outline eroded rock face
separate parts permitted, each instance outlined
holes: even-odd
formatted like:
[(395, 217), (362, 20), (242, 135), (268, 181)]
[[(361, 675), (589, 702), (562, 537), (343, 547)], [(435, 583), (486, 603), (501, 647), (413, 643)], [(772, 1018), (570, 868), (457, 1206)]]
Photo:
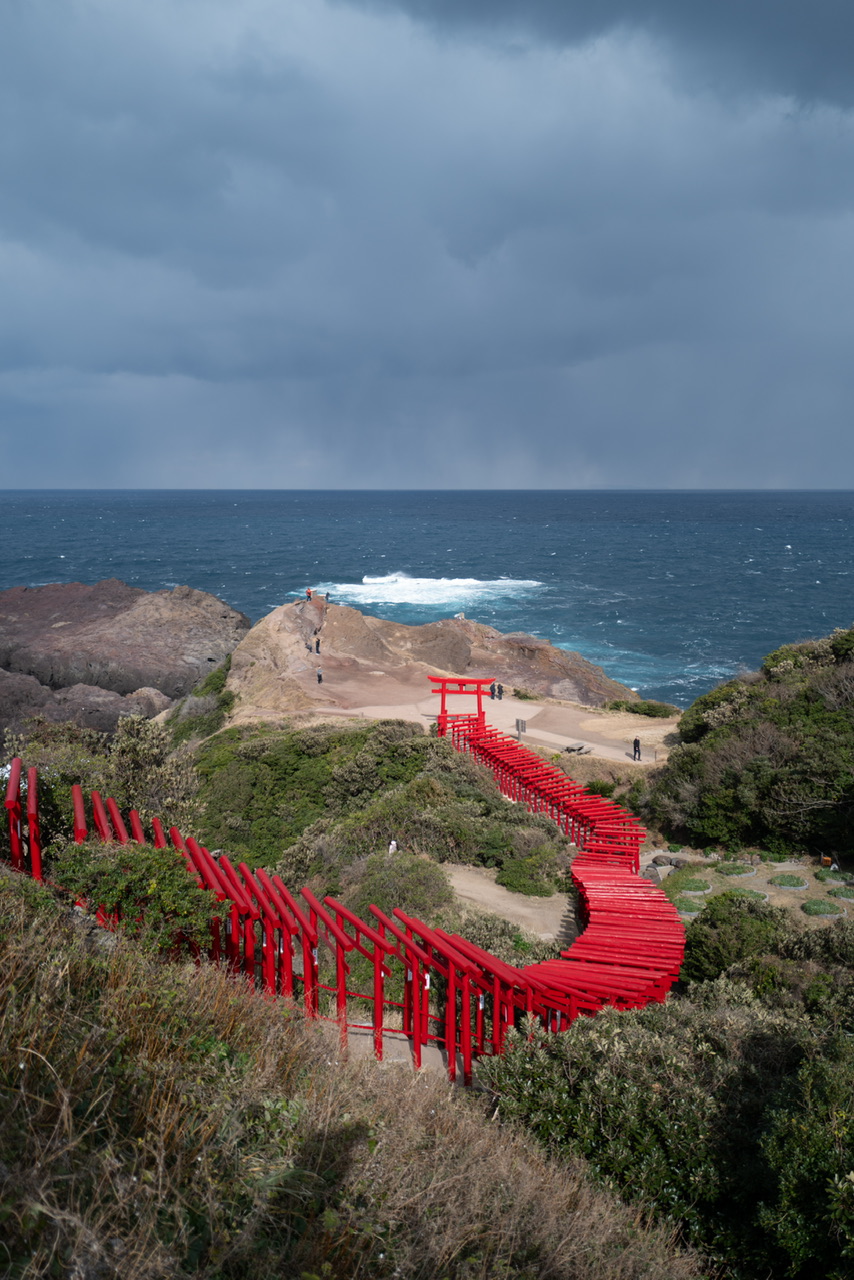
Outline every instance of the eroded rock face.
[(41, 684), (31, 676), (0, 670), (0, 736), (8, 729), (19, 732), (34, 715), (52, 722), (73, 721), (81, 726), (103, 732), (113, 732), (120, 718), (129, 715), (142, 715), (149, 719), (172, 705), (171, 700), (155, 689), (142, 689), (126, 696), (91, 685), (79, 684), (55, 691)]
[[(372, 617), (346, 606), (330, 605), (321, 597), (280, 606), (255, 626), (233, 652), (228, 687), (238, 695), (245, 714), (260, 716), (268, 712), (362, 707), (382, 698), (370, 696), (371, 677), (385, 677), (383, 698), (393, 689), (395, 701), (423, 698), (429, 690), (428, 674), (488, 676), (502, 682), (509, 693), (516, 686), (537, 697), (550, 697), (597, 707), (612, 699), (634, 699), (636, 695), (577, 653), (558, 649), (547, 641), (519, 633), (504, 635), (491, 627), (461, 618), (446, 619), (420, 626), (410, 626)], [(315, 680), (318, 666), (325, 671), (323, 684)]]
[(53, 584), (36, 588), (17, 587), (0, 593), (0, 666), (9, 672), (31, 676), (48, 689), (59, 690), (78, 685), (94, 686), (124, 696), (149, 687), (172, 699), (186, 695), (206, 673), (219, 665), (251, 627), (248, 619), (213, 596), (185, 586), (149, 593), (114, 579), (91, 584)]

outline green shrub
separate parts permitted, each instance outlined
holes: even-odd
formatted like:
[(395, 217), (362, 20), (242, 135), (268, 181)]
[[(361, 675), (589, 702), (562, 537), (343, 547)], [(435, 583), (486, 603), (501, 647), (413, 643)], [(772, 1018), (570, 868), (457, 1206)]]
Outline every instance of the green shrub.
[(717, 874), (730, 877), (750, 874), (754, 868), (738, 863), (725, 862), (718, 865), (715, 869)]
[(759, 891), (742, 887), (736, 887), (728, 892), (740, 898), (756, 901), (767, 901), (767, 895)]
[(830, 901), (826, 899), (820, 899), (816, 900), (809, 900), (801, 905), (801, 910), (806, 914), (810, 916), (827, 916), (840, 915), (843, 909), (838, 903)]
[(624, 711), (652, 718), (670, 718), (680, 714), (680, 709), (674, 705), (650, 700), (624, 700), (613, 700), (606, 704), (606, 709), (618, 711)]
[[(811, 1035), (806, 1023), (785, 1013), (763, 1010), (747, 988), (722, 979), (695, 989), (697, 1000), (677, 1000), (628, 1014), (605, 1010), (594, 1019), (578, 1018), (565, 1034), (548, 1036), (537, 1026), (513, 1034), (504, 1057), (484, 1061), (480, 1071), (494, 1092), (498, 1114), (523, 1122), (549, 1150), (584, 1158), (597, 1176), (670, 1221), (677, 1219), (689, 1237), (708, 1249), (713, 1259), (727, 1263), (727, 1275), (753, 1280), (758, 1275), (782, 1274), (787, 1254), (779, 1255), (777, 1241), (757, 1219), (757, 1204), (774, 1202), (775, 1178), (758, 1144), (766, 1111), (803, 1056)], [(702, 927), (703, 916), (688, 926), (689, 932)], [(827, 1226), (828, 1210), (819, 1219)]]
[(846, 882), (851, 878), (841, 871), (833, 871), (828, 868), (821, 868), (814, 871), (814, 878), (821, 883), (830, 882)]
[(725, 847), (758, 847), (778, 855), (847, 847), (849, 816), (854, 797), (854, 686), (850, 679), (850, 661), (835, 662), (831, 638), (780, 649), (766, 659), (762, 674), (729, 682), (697, 700), (682, 716), (679, 726), (681, 743), (651, 780), (646, 805), (647, 818), (666, 831), (681, 834), (694, 845), (717, 843)]
[(701, 918), (689, 925), (686, 934), (686, 951), (682, 971), (684, 976), (696, 981), (715, 979), (731, 966), (752, 956), (774, 951), (790, 927), (786, 910), (730, 892), (718, 895), (708, 900)]
[(273, 867), (296, 888), (315, 875), (334, 889), (344, 867), (397, 840), (401, 847), (440, 860), (499, 866), (509, 857), (528, 856), (536, 847), (549, 844), (556, 856), (566, 845), (555, 824), (545, 814), (531, 814), (504, 801), (491, 774), (471, 758), (456, 752), (447, 740), (430, 738), (409, 722), (387, 721), (364, 725), (320, 725), (296, 729), (229, 729), (200, 746), (197, 756), (202, 783), (204, 844), (237, 853), (251, 865)]
[(212, 920), (219, 909), (212, 894), (198, 886), (181, 855), (172, 848), (160, 849), (131, 842), (125, 845), (91, 842), (57, 847), (50, 849), (52, 878), (74, 899), (88, 900), (90, 912), (102, 905), (109, 913), (118, 912), (120, 916), (119, 928), (153, 950), (168, 950), (174, 945), (177, 934), (204, 947), (210, 946)]
[(532, 964), (555, 958), (555, 943), (544, 941), (535, 935), (526, 932), (502, 917), (471, 909), (456, 918), (447, 918), (452, 913), (446, 913), (446, 928), (459, 934), (475, 945), (489, 952), (505, 962), (515, 966)]
[(759, 1221), (789, 1261), (789, 1274), (843, 1279), (851, 1275), (851, 1261), (854, 1257), (854, 1156), (851, 1117), (854, 1112), (854, 1049), (849, 1039), (839, 1035), (808, 1056), (791, 1081), (784, 1082), (767, 1119), (760, 1147), (774, 1181), (760, 1204)]
[(800, 962), (804, 961), (822, 964), (837, 965), (854, 970), (854, 921), (847, 919), (838, 919), (823, 929), (792, 931), (781, 937), (779, 948), (781, 955), (794, 961)]
[(781, 887), (802, 889), (806, 887), (807, 883), (804, 879), (799, 876), (789, 873), (785, 873), (770, 878), (769, 883)]
[(363, 868), (356, 868), (355, 882), (346, 895), (348, 906), (364, 919), (371, 920), (370, 905), (374, 904), (387, 914), (391, 914), (395, 907), (430, 924), (453, 900), (453, 891), (446, 872), (432, 860), (400, 851), (393, 853), (382, 852), (368, 857)]
[(497, 883), (514, 892), (536, 896), (550, 896), (554, 893), (559, 872), (556, 858), (552, 850), (547, 848), (534, 852), (528, 857), (507, 859), (496, 877)]
[(519, 700), (525, 701), (526, 700), (536, 700), (537, 695), (526, 689), (522, 688), (517, 688), (513, 687), (513, 695)]
[(616, 789), (617, 783), (611, 780), (594, 779), (585, 784), (588, 791), (595, 794), (608, 798), (612, 797)]
[(845, 886), (829, 890), (829, 896), (833, 898), (848, 899), (854, 899), (854, 886)]
[(691, 893), (706, 893), (711, 887), (710, 882), (706, 880), (696, 877), (690, 877), (681, 882), (681, 891)]

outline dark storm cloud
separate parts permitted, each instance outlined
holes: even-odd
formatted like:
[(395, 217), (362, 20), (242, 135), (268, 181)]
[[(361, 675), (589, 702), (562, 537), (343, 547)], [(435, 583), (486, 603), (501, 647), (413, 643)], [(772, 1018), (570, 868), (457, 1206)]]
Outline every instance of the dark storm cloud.
[[(329, 486), (838, 485), (852, 483), (850, 343), (854, 317), (852, 117), (836, 101), (833, 41), (803, 32), (822, 91), (809, 106), (767, 91), (782, 86), (783, 45), (796, 57), (794, 7), (775, 5), (788, 36), (759, 58), (762, 5), (750, 5), (751, 34), (737, 42), (732, 6), (673, 6), (632, 8), (656, 19), (630, 29), (619, 6), (530, 6), (539, 34), (486, 39), (470, 4), (466, 29), (416, 22), (399, 8), (300, 0), (153, 0), (133, 8), (101, 0), (31, 0), (9, 7), (0, 48), (0, 430), (5, 484)], [(718, 48), (746, 77), (736, 94), (688, 80), (686, 59), (714, 44), (700, 29), (714, 20)]]
[(849, 0), (349, 0), (380, 8), (397, 9), (433, 26), (493, 33), (498, 30), (532, 32), (550, 41), (572, 44), (588, 41), (619, 28), (646, 33), (674, 49), (707, 84), (707, 78), (812, 99), (850, 104), (854, 99), (854, 8)]

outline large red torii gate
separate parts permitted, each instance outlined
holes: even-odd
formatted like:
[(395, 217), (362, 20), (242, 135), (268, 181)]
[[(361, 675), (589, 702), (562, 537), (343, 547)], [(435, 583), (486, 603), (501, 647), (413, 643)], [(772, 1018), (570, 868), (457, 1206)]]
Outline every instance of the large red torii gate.
[[(429, 678), (434, 687), (432, 692), (440, 694), (441, 700), (440, 712), (437, 718), (438, 736), (443, 737), (447, 735), (449, 723), (467, 722), (474, 727), (485, 729), (486, 725), (483, 701), (494, 681), (494, 677), (468, 678), (430, 675)], [(447, 709), (447, 698), (454, 695), (465, 695), (477, 697), (477, 714), (465, 713), (449, 713)]]

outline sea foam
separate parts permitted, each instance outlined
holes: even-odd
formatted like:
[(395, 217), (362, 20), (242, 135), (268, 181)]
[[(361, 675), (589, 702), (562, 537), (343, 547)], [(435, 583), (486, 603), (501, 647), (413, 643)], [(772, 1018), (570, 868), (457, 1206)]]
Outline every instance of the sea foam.
[(507, 577), (491, 580), (472, 578), (442, 578), (414, 577), (398, 572), (382, 576), (365, 575), (360, 583), (333, 583), (319, 584), (317, 589), (322, 593), (329, 592), (335, 602), (359, 605), (416, 605), (438, 607), (450, 610), (460, 610), (500, 599), (519, 599), (543, 586), (538, 580), (515, 579)]

